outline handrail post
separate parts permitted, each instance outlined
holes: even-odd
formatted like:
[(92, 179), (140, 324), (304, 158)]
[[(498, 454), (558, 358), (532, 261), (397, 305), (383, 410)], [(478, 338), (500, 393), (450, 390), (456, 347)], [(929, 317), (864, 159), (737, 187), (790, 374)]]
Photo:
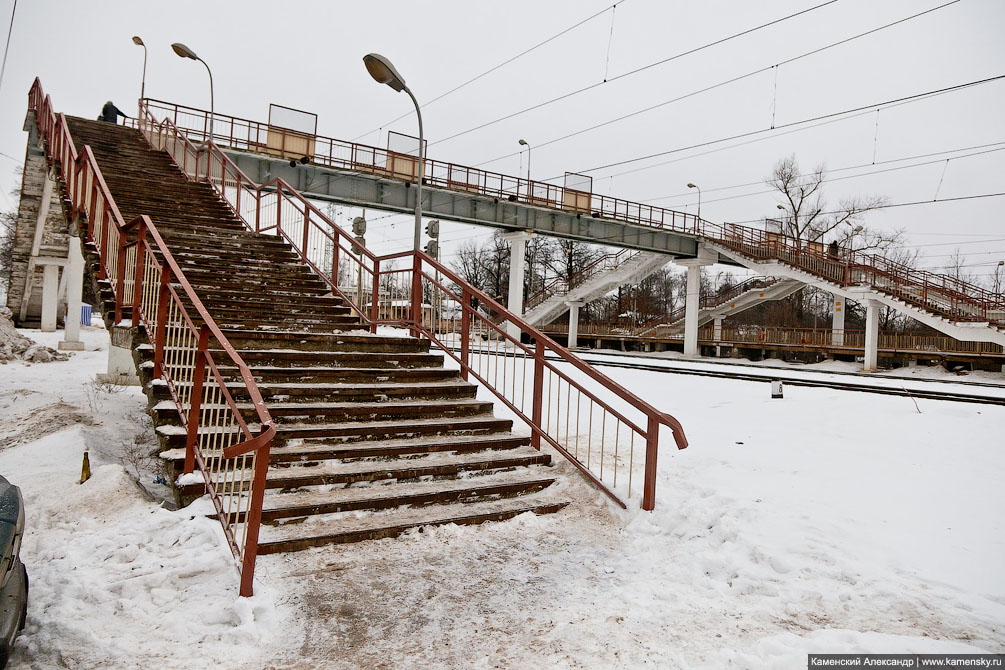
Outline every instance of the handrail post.
[(646, 439), (646, 455), (642, 509), (646, 511), (652, 511), (655, 505), (657, 460), (658, 450), (658, 443), (660, 423), (655, 416), (649, 416)]
[(207, 364), (207, 353), (209, 341), (210, 329), (204, 324), (200, 327), (197, 351), (194, 366), (190, 404), (186, 427), (187, 431), (184, 470), (184, 474), (188, 474), (193, 471), (195, 464), (195, 446), (197, 442), (204, 383)]
[(539, 338), (535, 341), (533, 393), (532, 420), (532, 432), (531, 441), (534, 448), (540, 450), (541, 444), (543, 405), (544, 355), (544, 342)]
[[(377, 328), (377, 322), (379, 318), (379, 283), (380, 273), (379, 269), (380, 265), (379, 259), (375, 258), (373, 262), (373, 277), (370, 314), (371, 326), (371, 333), (376, 334)], [(335, 241), (337, 248), (337, 237)], [(332, 280), (337, 284), (337, 280)]]
[(260, 185), (256, 190), (256, 201), (255, 224), (255, 229), (256, 233), (260, 232), (261, 226), (261, 208), (262, 210), (261, 198), (262, 194), (261, 187)]
[(277, 182), (275, 194), (276, 194), (276, 205), (277, 209), (276, 220), (276, 235), (280, 237), (282, 232), (281, 227), (282, 201), (282, 189), (281, 184)]
[(422, 261), (418, 251), (413, 251), (413, 271), (411, 291), (411, 310), (410, 319), (412, 323), (412, 333), (414, 337), (418, 337), (422, 322), (422, 314), (421, 277)]
[(142, 294), (145, 263), (145, 248), (146, 227), (145, 220), (141, 219), (137, 230), (134, 287), (132, 302), (132, 317), (134, 326), (140, 326), (140, 313), (142, 305)]
[(470, 321), (471, 299), (471, 293), (465, 288), (462, 292), (461, 336), (461, 344), (460, 363), (462, 379), (467, 380), (469, 375), (470, 361), (470, 355), (469, 351), (470, 343)]
[(158, 299), (156, 328), (154, 336), (154, 360), (153, 377), (158, 378), (163, 378), (163, 371), (164, 351), (166, 340), (166, 323), (168, 307), (168, 302), (170, 295), (169, 288), (171, 280), (171, 269), (165, 263), (162, 267)]
[(117, 260), (117, 276), (115, 290), (115, 312), (114, 321), (117, 325), (122, 319), (122, 310), (125, 300), (124, 292), (126, 243), (126, 237), (120, 230), (119, 239), (119, 248)]
[(264, 496), (265, 483), (269, 465), (270, 443), (254, 451), (254, 471), (252, 488), (246, 523), (246, 534), (241, 572), (241, 582), (239, 595), (243, 597), (251, 597), (253, 593), (253, 580), (258, 548), (258, 541)]
[(304, 263), (307, 263), (307, 253), (309, 233), (310, 217), (310, 209), (305, 206), (304, 211), (304, 220), (303, 235), (301, 243), (301, 256)]

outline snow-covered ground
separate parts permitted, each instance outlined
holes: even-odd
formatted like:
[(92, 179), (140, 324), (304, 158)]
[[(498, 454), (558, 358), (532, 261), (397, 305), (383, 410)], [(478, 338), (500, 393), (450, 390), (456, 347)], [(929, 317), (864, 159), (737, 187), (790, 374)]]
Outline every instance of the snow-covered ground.
[[(153, 663), (195, 667), (698, 668), (788, 668), (804, 666), (806, 652), (1005, 651), (1005, 498), (1004, 407), (919, 400), (920, 414), (911, 399), (789, 386), (783, 400), (770, 400), (767, 384), (609, 368), (604, 372), (683, 422), (692, 447), (682, 452), (662, 447), (655, 513), (615, 511), (565, 464), (563, 488), (574, 503), (558, 514), (471, 527), (442, 527), (393, 539), (260, 558), (255, 599), (238, 599), (236, 574), (215, 522), (160, 507), (150, 468), (135, 455), (153, 442), (139, 389), (100, 389), (90, 382), (105, 366), (103, 331), (84, 331), (88, 349), (65, 362), (0, 365), (0, 471), (25, 491), (29, 530), (21, 553), (33, 580), (28, 626), (17, 644), (11, 667), (142, 667)], [(95, 477), (79, 486), (80, 457), (88, 445)], [(53, 347), (59, 335), (22, 332)], [(132, 482), (137, 471), (150, 496)]]

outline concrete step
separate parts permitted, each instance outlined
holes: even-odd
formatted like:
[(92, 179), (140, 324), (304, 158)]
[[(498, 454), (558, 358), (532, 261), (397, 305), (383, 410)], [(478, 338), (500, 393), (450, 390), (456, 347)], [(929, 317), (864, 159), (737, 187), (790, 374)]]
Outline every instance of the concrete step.
[(301, 524), (263, 525), (260, 536), (259, 555), (300, 550), (332, 544), (339, 544), (394, 537), (417, 528), (449, 524), (468, 525), (508, 519), (524, 513), (546, 514), (560, 511), (569, 502), (559, 499), (538, 500), (536, 495), (497, 500), (400, 510), (390, 513), (368, 515), (361, 518), (334, 515), (337, 518), (314, 517)]
[(541, 491), (555, 482), (554, 478), (544, 476), (535, 469), (523, 469), (516, 471), (455, 480), (437, 480), (409, 483), (377, 484), (372, 486), (344, 488), (332, 490), (328, 487), (317, 487), (290, 493), (266, 492), (263, 504), (262, 522), (268, 524), (279, 520), (352, 511), (371, 511), (449, 503), (463, 501), (468, 503), (516, 496)]

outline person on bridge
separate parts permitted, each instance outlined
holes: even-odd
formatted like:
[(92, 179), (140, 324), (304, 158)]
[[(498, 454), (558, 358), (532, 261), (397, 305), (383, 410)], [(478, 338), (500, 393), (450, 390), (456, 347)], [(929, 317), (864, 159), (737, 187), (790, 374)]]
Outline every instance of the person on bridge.
[(125, 118), (131, 118), (116, 107), (113, 102), (109, 100), (103, 106), (99, 120), (112, 123), (117, 124), (119, 115)]

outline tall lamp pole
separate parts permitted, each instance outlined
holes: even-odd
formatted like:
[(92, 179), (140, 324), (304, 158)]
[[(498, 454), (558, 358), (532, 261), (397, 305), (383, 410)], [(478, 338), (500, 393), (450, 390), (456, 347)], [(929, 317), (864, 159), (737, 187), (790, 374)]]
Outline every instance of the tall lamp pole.
[(363, 59), (365, 66), (372, 78), (379, 83), (387, 85), (397, 92), (405, 91), (412, 100), (417, 115), (419, 136), (418, 173), (416, 188), (414, 235), (414, 248), (417, 252), (421, 246), (422, 206), (422, 184), (424, 176), (424, 148), (422, 118), (419, 105), (414, 95), (405, 83), (404, 79), (397, 71), (388, 59), (376, 53), (369, 53)]
[(147, 61), (147, 49), (142, 39), (138, 36), (133, 36), (132, 41), (134, 44), (143, 47), (144, 54), (143, 69), (141, 87), (141, 99), (145, 98), (145, 77)]
[(170, 46), (179, 57), (192, 59), (203, 63), (206, 68), (209, 75), (211, 105), (210, 103), (209, 125), (207, 135), (205, 139), (207, 145), (212, 138), (214, 125), (214, 105), (213, 80), (211, 71), (207, 63), (199, 57), (189, 48), (181, 43), (174, 43)]
[(527, 141), (523, 139), (519, 139), (518, 144), (527, 147), (527, 180), (529, 184), (531, 177), (530, 161), (531, 159), (531, 145)]
[(698, 193), (698, 197), (697, 218), (701, 219), (700, 211), (701, 201), (701, 190), (696, 184), (692, 183), (688, 183), (687, 186), (688, 188), (697, 189)]

